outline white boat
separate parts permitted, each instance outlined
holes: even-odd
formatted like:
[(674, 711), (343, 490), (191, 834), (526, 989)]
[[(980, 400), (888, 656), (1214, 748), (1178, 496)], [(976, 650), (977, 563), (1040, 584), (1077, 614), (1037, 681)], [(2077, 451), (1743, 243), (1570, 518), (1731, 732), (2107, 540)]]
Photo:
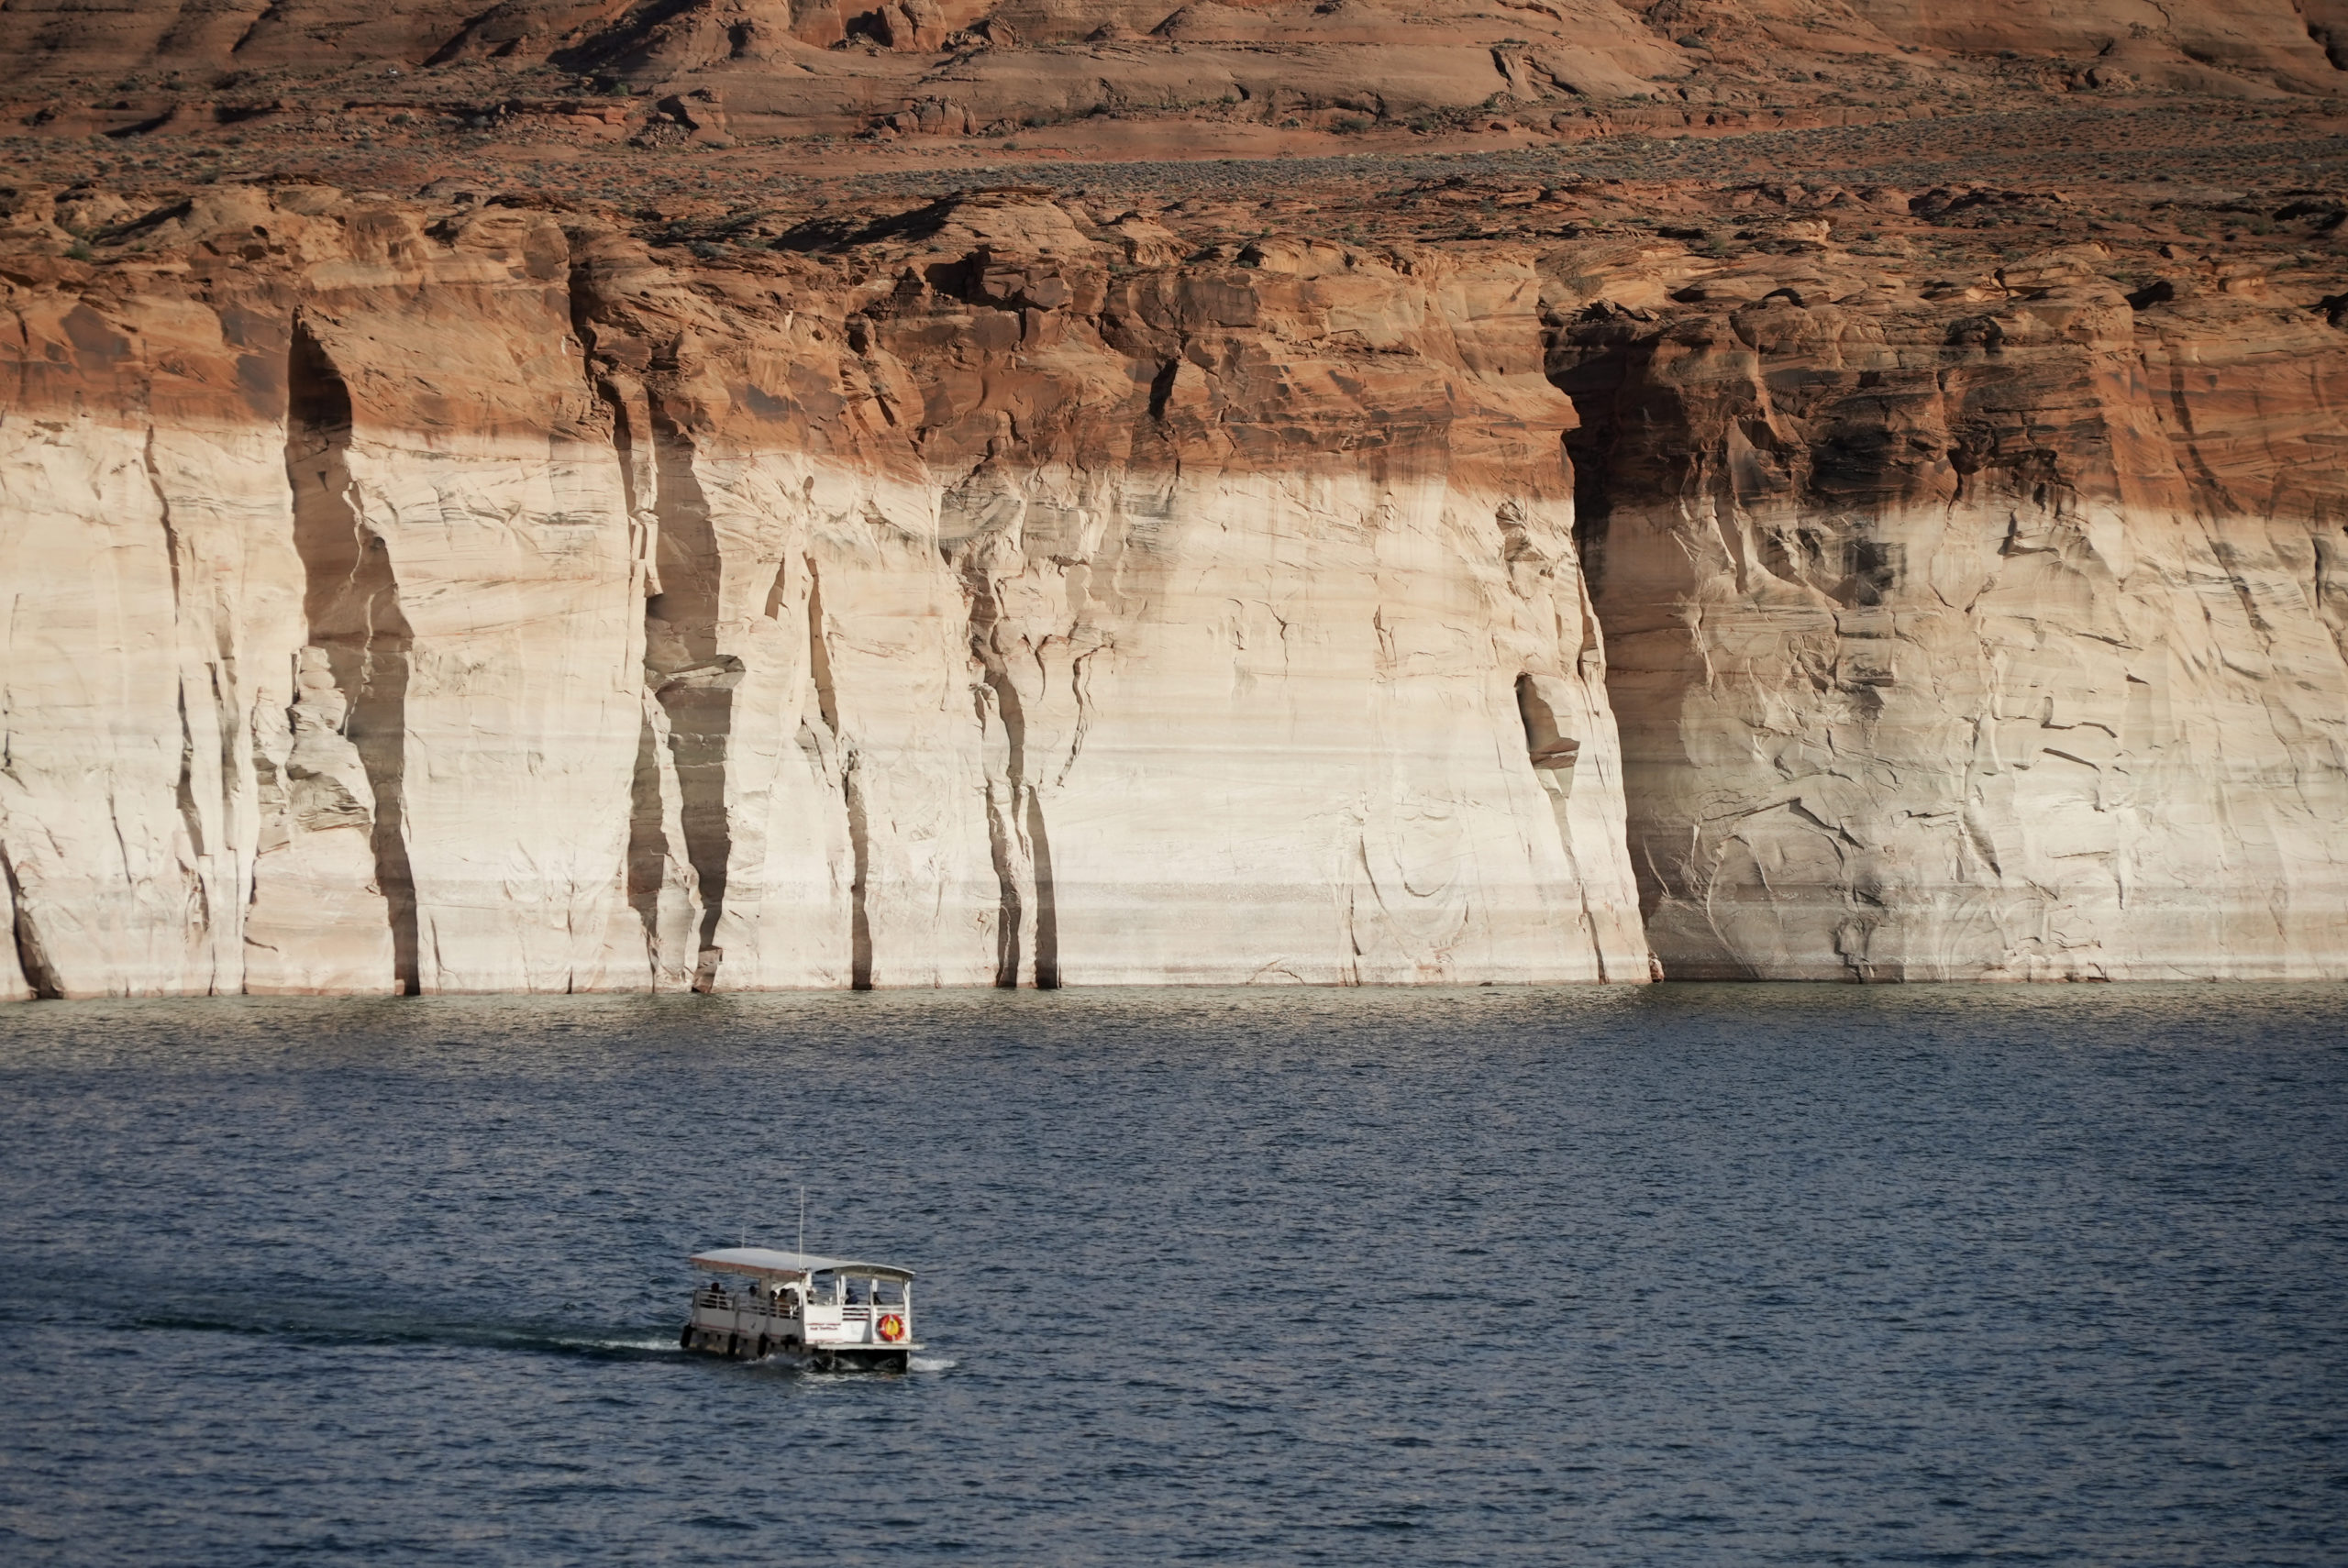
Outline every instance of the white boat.
[(680, 1342), (684, 1350), (748, 1361), (779, 1355), (799, 1360), (815, 1370), (908, 1370), (912, 1353), (921, 1347), (913, 1338), (912, 1270), (892, 1265), (745, 1246), (707, 1252), (692, 1256), (692, 1266), (712, 1276), (696, 1289)]

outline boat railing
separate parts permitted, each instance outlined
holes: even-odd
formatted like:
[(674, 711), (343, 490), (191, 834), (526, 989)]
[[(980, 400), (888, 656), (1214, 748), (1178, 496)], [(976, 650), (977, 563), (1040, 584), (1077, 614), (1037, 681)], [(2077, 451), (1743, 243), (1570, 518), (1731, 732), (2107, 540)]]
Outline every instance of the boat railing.
[[(748, 1293), (735, 1294), (714, 1286), (705, 1286), (693, 1293), (694, 1309), (736, 1312), (787, 1320), (799, 1315), (781, 1298), (762, 1297)], [(903, 1302), (816, 1302), (815, 1307), (836, 1306), (844, 1322), (867, 1323), (876, 1321), (882, 1315), (894, 1314), (902, 1317), (909, 1315), (909, 1305)]]
[(753, 1315), (782, 1319), (793, 1318), (799, 1314), (782, 1299), (746, 1294), (737, 1295), (709, 1288), (695, 1292), (693, 1302), (694, 1308), (749, 1313)]

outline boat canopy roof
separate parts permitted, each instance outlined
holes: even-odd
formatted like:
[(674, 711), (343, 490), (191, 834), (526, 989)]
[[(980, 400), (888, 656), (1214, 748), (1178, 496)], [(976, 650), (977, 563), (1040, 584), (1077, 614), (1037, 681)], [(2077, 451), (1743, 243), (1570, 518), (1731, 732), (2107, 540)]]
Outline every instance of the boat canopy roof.
[(908, 1280), (914, 1277), (913, 1270), (882, 1264), (834, 1258), (755, 1247), (717, 1249), (692, 1255), (690, 1261), (695, 1267), (708, 1271), (769, 1278), (797, 1277), (818, 1272), (840, 1273)]

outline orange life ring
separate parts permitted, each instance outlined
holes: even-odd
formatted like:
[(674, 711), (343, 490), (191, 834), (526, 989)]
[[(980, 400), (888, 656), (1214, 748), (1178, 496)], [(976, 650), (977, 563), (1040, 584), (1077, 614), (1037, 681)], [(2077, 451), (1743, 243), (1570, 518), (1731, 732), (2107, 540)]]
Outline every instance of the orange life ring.
[(879, 1338), (885, 1342), (892, 1343), (904, 1340), (906, 1333), (905, 1321), (901, 1315), (894, 1313), (886, 1313), (880, 1318), (876, 1326)]

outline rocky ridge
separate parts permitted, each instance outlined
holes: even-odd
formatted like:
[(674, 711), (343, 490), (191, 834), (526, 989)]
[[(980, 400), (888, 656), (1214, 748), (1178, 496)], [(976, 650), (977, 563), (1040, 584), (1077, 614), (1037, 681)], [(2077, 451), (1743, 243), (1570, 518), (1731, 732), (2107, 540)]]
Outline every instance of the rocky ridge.
[(1136, 157), (1173, 123), (1258, 154), (1346, 138), (1481, 135), (1576, 138), (1633, 129), (1722, 131), (1933, 115), (2052, 92), (2110, 99), (2186, 94), (2254, 102), (2340, 94), (2348, 61), (2348, 10), (2340, 0), (2237, 0), (2222, 5), (2116, 0), (1924, 6), (1904, 0), (511, 0), (485, 9), (454, 0), (397, 0), (363, 7), (338, 0), (229, 0), (192, 12), (175, 0), (132, 0), (94, 10), (71, 0), (35, 0), (0, 11), (0, 53), (17, 63), (0, 118), (45, 138), (298, 139), (302, 135), (457, 135), (521, 127), (594, 146), (622, 139), (722, 146), (849, 135), (882, 142), (1005, 138), (1039, 131)]

